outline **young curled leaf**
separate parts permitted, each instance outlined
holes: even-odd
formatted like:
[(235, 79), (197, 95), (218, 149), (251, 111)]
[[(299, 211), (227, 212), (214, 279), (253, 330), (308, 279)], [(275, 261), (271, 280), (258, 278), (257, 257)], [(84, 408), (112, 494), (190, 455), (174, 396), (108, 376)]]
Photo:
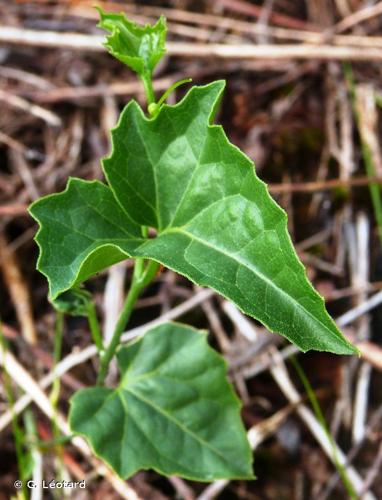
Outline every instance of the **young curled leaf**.
[(152, 73), (157, 64), (166, 52), (165, 46), (167, 29), (165, 17), (161, 16), (155, 25), (151, 25), (141, 26), (127, 19), (123, 13), (114, 13), (106, 12), (98, 7), (100, 18), (99, 27), (110, 32), (106, 40), (105, 46), (111, 54), (141, 76)]

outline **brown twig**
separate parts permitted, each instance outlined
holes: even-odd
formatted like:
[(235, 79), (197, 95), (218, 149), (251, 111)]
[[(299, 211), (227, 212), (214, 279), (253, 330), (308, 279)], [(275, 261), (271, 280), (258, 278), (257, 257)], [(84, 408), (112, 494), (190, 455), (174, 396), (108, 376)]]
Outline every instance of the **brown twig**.
[[(261, 17), (262, 11), (262, 7), (253, 4), (242, 0), (215, 0), (215, 3), (219, 4), (225, 7), (230, 10), (243, 14), (257, 18)], [(315, 26), (305, 21), (298, 19), (282, 14), (275, 12), (271, 12), (269, 18), (270, 16), (270, 21), (281, 26), (285, 26), (290, 28), (299, 29), (315, 29)]]
[(345, 31), (367, 20), (378, 16), (382, 14), (382, 3), (381, 1), (376, 4), (366, 7), (355, 12), (351, 14), (347, 17), (341, 20), (334, 28), (337, 33)]
[(30, 102), (18, 96), (5, 91), (0, 89), (0, 101), (31, 114), (37, 118), (44, 120), (48, 124), (52, 126), (57, 127), (62, 124), (61, 119), (57, 115), (50, 111), (40, 106)]
[(28, 214), (27, 209), (28, 209), (28, 205), (24, 204), (10, 204), (8, 205), (0, 205), (0, 216), (24, 216)]
[(378, 177), (359, 177), (357, 178), (351, 178), (344, 180), (340, 179), (336, 179), (318, 182), (313, 181), (311, 182), (307, 182), (284, 184), (271, 184), (268, 186), (269, 190), (272, 194), (277, 194), (285, 192), (295, 192), (306, 193), (324, 190), (329, 190), (341, 188), (345, 188), (366, 186), (371, 183), (382, 184), (382, 178)]
[[(191, 23), (223, 30), (230, 30), (236, 33), (248, 35), (265, 35), (278, 40), (290, 40), (314, 44), (321, 44), (328, 41), (335, 45), (354, 45), (355, 47), (366, 46), (373, 47), (382, 46), (382, 37), (374, 36), (359, 36), (355, 34), (340, 35), (336, 35), (333, 28), (323, 31), (309, 31), (305, 29), (284, 28), (260, 24), (236, 19), (232, 17), (228, 17), (203, 13), (194, 12), (171, 8), (139, 5), (138, 11), (135, 5), (123, 5), (123, 9), (129, 16), (134, 15), (138, 12), (147, 16), (152, 19), (164, 14), (168, 19), (172, 19), (187, 24)], [(84, 16), (92, 18), (96, 17), (93, 12), (89, 7), (89, 2), (85, 1), (71, 7), (70, 12), (73, 15)], [(116, 4), (112, 2), (100, 3), (107, 10), (120, 10), (120, 4)], [(84, 8), (81, 3), (86, 5)]]
[(0, 265), (11, 296), (24, 339), (34, 345), (37, 341), (37, 336), (33, 316), (30, 295), (29, 291), (24, 279), (15, 255), (10, 249), (4, 235), (0, 232)]
[[(382, 61), (382, 52), (379, 47), (372, 46), (368, 47), (340, 46), (325, 44), (289, 44), (281, 45), (269, 44), (265, 45), (243, 44), (203, 44), (180, 42), (167, 42), (168, 55), (184, 57), (201, 58), (243, 59), (262, 60), (274, 59), (279, 61), (292, 59), (309, 60), (343, 60), (366, 61)], [(102, 36), (80, 34), (76, 33), (58, 33), (50, 31), (22, 29), (3, 25), (0, 29), (0, 41), (4, 43), (31, 46), (38, 46), (48, 48), (65, 48), (78, 51), (90, 51), (95, 52), (104, 51)]]

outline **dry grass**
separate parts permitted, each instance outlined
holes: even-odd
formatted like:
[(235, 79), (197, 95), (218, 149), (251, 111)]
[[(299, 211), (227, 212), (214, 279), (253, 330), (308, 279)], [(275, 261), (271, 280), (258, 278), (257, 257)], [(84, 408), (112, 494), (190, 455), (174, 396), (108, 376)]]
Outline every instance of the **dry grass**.
[[(76, 436), (60, 447), (42, 448), (34, 469), (35, 477), (52, 478), (57, 472), (57, 458), (66, 476), (87, 481), (86, 492), (72, 494), (71, 498), (178, 498), (319, 499), (348, 497), (336, 470), (336, 461), (345, 464), (350, 485), (365, 499), (382, 498), (380, 437), (382, 429), (381, 261), (382, 215), (379, 211), (382, 175), (380, 106), (382, 87), (382, 2), (371, 2), (364, 9), (361, 0), (270, 0), (158, 1), (148, 2), (97, 2), (107, 9), (125, 10), (138, 22), (150, 22), (162, 13), (168, 17), (170, 38), (168, 54), (155, 77), (155, 89), (159, 94), (177, 79), (191, 76), (197, 83), (225, 77), (229, 84), (219, 119), (232, 140), (256, 161), (258, 173), (288, 213), (291, 234), (312, 281), (327, 300), (330, 311), (361, 351), (361, 359), (345, 359), (324, 354), (299, 356), (330, 427), (333, 445), (309, 407), (304, 389), (288, 360), (296, 349), (247, 318), (213, 292), (193, 288), (186, 280), (164, 271), (145, 297), (139, 301), (130, 331), (125, 334), (124, 342), (135, 337), (143, 325), (187, 316), (187, 321), (211, 331), (211, 342), (226, 356), (232, 380), (243, 403), (243, 416), (255, 454), (257, 482), (217, 482), (207, 486), (143, 471), (127, 482), (118, 479), (93, 456), (87, 444)], [(22, 415), (33, 415), (38, 440), (51, 439), (53, 418), (63, 434), (69, 435), (66, 419), (68, 399), (74, 390), (94, 382), (96, 348), (91, 345), (86, 322), (66, 320), (63, 356), (57, 367), (53, 367), (54, 314), (46, 299), (46, 282), (35, 270), (37, 250), (32, 238), (36, 227), (26, 213), (27, 205), (39, 196), (62, 189), (69, 174), (85, 178), (101, 178), (99, 159), (108, 152), (110, 127), (115, 123), (120, 109), (131, 96), (142, 101), (142, 90), (134, 77), (106, 54), (95, 26), (96, 15), (89, 1), (20, 1), (0, 4), (0, 159), (0, 316), (9, 349), (0, 353), (0, 363), (11, 375), (11, 390), (16, 401), (10, 409), (5, 372), (0, 375), (0, 500), (14, 494), (13, 483), (18, 474), (11, 413), (19, 415), (24, 430)], [(131, 265), (127, 263), (96, 278), (91, 284), (106, 333), (112, 329)], [(49, 388), (57, 376), (62, 381), (57, 416), (49, 398)]]

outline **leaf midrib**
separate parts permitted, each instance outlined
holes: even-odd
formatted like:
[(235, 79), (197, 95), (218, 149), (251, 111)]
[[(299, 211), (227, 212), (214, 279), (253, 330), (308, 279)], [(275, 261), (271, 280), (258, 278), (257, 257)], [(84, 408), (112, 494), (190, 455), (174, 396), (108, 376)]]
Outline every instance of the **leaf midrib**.
[[(144, 134), (140, 127), (139, 120), (135, 120), (136, 129), (141, 140), (141, 142), (145, 150), (147, 158), (152, 170), (154, 183), (156, 200), (155, 200), (158, 228), (158, 230), (162, 230), (162, 214), (160, 208), (159, 185), (157, 168), (163, 158), (165, 151), (162, 152), (158, 160), (154, 162), (148, 150), (146, 143), (143, 138)], [(200, 148), (199, 156), (196, 155), (188, 139), (187, 132), (195, 120), (191, 120), (188, 124), (187, 127), (182, 135), (186, 140), (193, 155), (195, 160), (195, 165), (186, 186), (168, 225), (167, 223), (167, 228), (172, 225), (179, 211), (182, 207), (182, 204), (187, 194), (193, 180), (196, 172), (201, 165), (201, 159), (204, 153), (206, 143), (209, 137), (208, 133), (206, 133), (203, 144)], [(170, 120), (171, 127), (174, 127), (174, 123)], [(147, 204), (149, 203), (143, 198), (141, 199)], [(210, 127), (207, 124), (207, 131)]]
[(165, 418), (166, 418), (183, 431), (183, 432), (191, 437), (200, 444), (206, 447), (222, 460), (225, 464), (231, 465), (227, 459), (222, 452), (215, 448), (192, 431), (186, 427), (185, 427), (176, 419), (170, 414), (147, 399), (140, 394), (136, 392), (130, 387), (126, 386), (128, 387), (120, 388), (117, 390), (119, 398), (120, 396), (121, 398), (120, 391), (124, 391), (131, 394), (139, 400), (146, 405), (151, 408)]
[(173, 233), (181, 233), (198, 242), (210, 248), (235, 261), (239, 264), (250, 270), (266, 283), (269, 286), (275, 290), (281, 295), (285, 297), (288, 302), (292, 304), (292, 306), (301, 309), (310, 319), (311, 317), (313, 323), (317, 323), (330, 333), (335, 333), (338, 340), (342, 340), (338, 333), (331, 330), (323, 323), (313, 315), (293, 297), (286, 292), (281, 288), (277, 287), (272, 281), (257, 268), (248, 264), (248, 262), (243, 261), (234, 254), (230, 254), (226, 252), (221, 248), (215, 246), (187, 231), (181, 228), (169, 228), (162, 232), (161, 235)]

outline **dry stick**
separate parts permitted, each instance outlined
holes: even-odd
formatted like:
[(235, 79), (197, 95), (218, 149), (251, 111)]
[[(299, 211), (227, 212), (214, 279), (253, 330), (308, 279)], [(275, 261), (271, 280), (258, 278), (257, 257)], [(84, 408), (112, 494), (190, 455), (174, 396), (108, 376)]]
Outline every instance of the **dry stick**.
[[(265, 82), (260, 83), (253, 88), (253, 94), (254, 96), (266, 94), (278, 88), (296, 81), (307, 74), (316, 72), (318, 63), (317, 61), (308, 61), (303, 63), (293, 63), (291, 67), (286, 69), (283, 74), (279, 74), (264, 81)], [(304, 89), (304, 85), (299, 84), (294, 90), (293, 93), (283, 99), (293, 102)], [(277, 68), (279, 69), (278, 73), (282, 72), (282, 68)], [(277, 100), (275, 104), (277, 107)]]
[[(354, 321), (359, 317), (376, 307), (382, 303), (382, 290), (374, 295), (364, 303), (350, 310), (335, 320), (337, 324), (341, 329)], [(357, 343), (357, 344), (362, 356), (376, 368), (381, 370), (381, 350), (376, 345), (366, 341)], [(265, 359), (257, 363), (255, 368), (244, 369), (246, 378), (251, 378), (267, 370), (272, 364), (272, 359), (268, 352), (264, 357)], [(281, 359), (287, 359), (292, 355), (300, 352), (298, 348), (294, 345), (289, 345), (281, 351)]]
[(367, 20), (378, 16), (382, 14), (382, 2), (378, 2), (376, 5), (370, 6), (357, 11), (345, 18), (335, 25), (334, 29), (337, 33), (345, 31), (350, 28)]
[(14, 107), (22, 110), (38, 118), (44, 120), (48, 124), (52, 126), (57, 127), (61, 125), (62, 123), (61, 119), (54, 113), (40, 106), (30, 102), (18, 96), (5, 91), (0, 89), (0, 100)]
[[(28, 92), (27, 95), (40, 102), (51, 103), (67, 100), (74, 100), (74, 101), (92, 98), (108, 96), (125, 96), (139, 94), (143, 94), (144, 90), (140, 81), (132, 81), (130, 82), (121, 82), (111, 83), (107, 85), (84, 86), (78, 87), (69, 86), (65, 87), (59, 87), (50, 91), (42, 92)], [(154, 90), (158, 92), (166, 90), (176, 81), (181, 79), (185, 74), (178, 72), (162, 78), (159, 78), (153, 81)], [(211, 71), (205, 67), (201, 72), (198, 68), (197, 72), (193, 70), (189, 71), (190, 76), (202, 76), (206, 73)]]
[[(333, 34), (336, 28), (321, 32), (261, 25), (254, 23), (216, 15), (207, 14), (203, 14), (175, 9), (151, 6), (139, 6), (139, 12), (153, 18), (161, 15), (165, 15), (167, 19), (174, 19), (181, 22), (187, 23), (191, 23), (253, 35), (267, 35), (273, 38), (283, 40), (291, 40), (314, 44), (329, 41), (335, 45), (345, 45), (382, 47), (382, 37), (378, 36), (338, 35)], [(83, 9), (80, 7), (73, 7), (70, 12), (75, 15), (83, 15)], [(124, 5), (124, 11), (130, 14), (136, 12), (135, 6)], [(112, 9), (120, 9), (120, 4), (110, 4), (108, 1), (107, 8)]]
[[(379, 424), (381, 420), (382, 414), (382, 405), (380, 405), (373, 413), (369, 420), (367, 425), (366, 434), (370, 436), (375, 430)], [(329, 480), (326, 485), (323, 493), (317, 494), (317, 500), (326, 500), (329, 496), (340, 478), (338, 472), (335, 472)], [(365, 442), (366, 436), (363, 441), (356, 444), (350, 449), (347, 455), (347, 462), (348, 464), (352, 462), (362, 448), (362, 444)]]
[[(170, 18), (167, 17), (167, 27), (169, 32), (188, 38), (204, 41), (208, 41), (212, 34), (208, 29), (186, 25), (178, 22), (172, 22)], [(129, 10), (127, 6), (124, 5), (124, 12), (128, 13), (128, 18), (139, 24), (154, 24), (159, 16), (165, 14), (166, 9), (159, 9), (160, 11), (158, 15), (152, 13), (150, 14), (144, 14), (140, 6), (138, 15), (134, 9)], [(68, 13), (70, 15), (74, 15), (93, 20), (98, 21), (99, 15), (93, 8), (87, 8), (83, 6), (73, 6)], [(97, 2), (98, 6), (108, 11), (121, 11), (121, 4), (106, 2)], [(224, 39), (236, 43), (241, 41), (240, 37), (233, 35), (224, 34)]]
[[(351, 284), (355, 287), (363, 287), (368, 284), (369, 268), (369, 261), (368, 257), (369, 247), (369, 235), (370, 231), (368, 218), (363, 212), (357, 215), (354, 234), (355, 245), (349, 245), (349, 251), (352, 256), (351, 275)], [(358, 375), (355, 391), (353, 411), (352, 434), (353, 443), (359, 442), (364, 438), (369, 396), (369, 387), (372, 368), (369, 363), (362, 363)], [(357, 338), (361, 340), (368, 340), (370, 333), (370, 321), (368, 315), (362, 315), (357, 322)], [(367, 297), (366, 292), (360, 292), (355, 298), (357, 304), (363, 303)]]
[(27, 147), (23, 144), (2, 132), (0, 130), (0, 143), (6, 144), (10, 148), (18, 152), (23, 154), (26, 158), (31, 159), (37, 159), (41, 160), (45, 157), (38, 151)]
[[(203, 290), (187, 301), (162, 316), (156, 320), (142, 327), (137, 328), (124, 334), (122, 338), (123, 342), (133, 339), (149, 327), (177, 317), (183, 314), (205, 300), (211, 297), (214, 292), (210, 290)], [(40, 385), (43, 389), (49, 386), (55, 376), (60, 376), (75, 366), (86, 361), (97, 353), (95, 346), (91, 346), (78, 353), (73, 353), (62, 360), (57, 366), (55, 371), (49, 374), (40, 381)], [(361, 314), (382, 302), (382, 291), (360, 307), (348, 312), (340, 318), (339, 322), (343, 327), (346, 322), (354, 320), (357, 316), (357, 314)], [(15, 414), (20, 413), (33, 399), (30, 394), (25, 394), (15, 403), (14, 410)], [(10, 412), (6, 412), (0, 419), (0, 431), (10, 423), (11, 417)]]
[(356, 342), (357, 347), (361, 353), (361, 357), (371, 365), (377, 370), (382, 372), (382, 348), (376, 344), (372, 342), (368, 341), (362, 341), (360, 342)]
[(33, 172), (28, 164), (24, 158), (24, 155), (18, 151), (12, 150), (9, 155), (10, 164), (15, 171), (18, 175), (24, 184), (30, 200), (36, 200), (41, 196), (38, 189), (33, 176)]
[[(168, 55), (197, 58), (206, 57), (214, 57), (227, 59), (279, 60), (298, 59), (309, 60), (313, 59), (320, 60), (333, 60), (378, 61), (382, 60), (382, 52), (379, 48), (374, 46), (368, 47), (338, 46), (327, 44), (287, 44), (283, 45), (267, 44), (256, 45), (252, 44), (200, 44), (181, 42), (167, 42)], [(1, 26), (0, 31), (0, 42), (4, 43), (51, 48), (65, 48), (80, 51), (104, 51), (103, 43), (104, 37), (100, 36), (74, 33), (59, 33), (51, 31), (31, 30), (7, 26)]]
[[(126, 82), (121, 82), (75, 87), (71, 86), (59, 87), (46, 92), (36, 91), (21, 91), (20, 94), (34, 101), (45, 103), (52, 103), (67, 100), (76, 101), (91, 98), (104, 97), (105, 95), (124, 96), (139, 94), (143, 94), (143, 89), (141, 83), (137, 81)], [(301, 67), (301, 71), (296, 72), (296, 68), (295, 64), (287, 61), (283, 63), (270, 60), (262, 60), (258, 61), (241, 61), (225, 62), (224, 67), (219, 64), (219, 71), (234, 72), (239, 70), (254, 71), (271, 71), (279, 73), (283, 71), (288, 72), (283, 80), (288, 83), (309, 70), (317, 66), (317, 61), (312, 64), (307, 63)], [(159, 92), (167, 89), (184, 76), (184, 73), (178, 72), (165, 77), (157, 79), (153, 81), (154, 90)], [(187, 68), (187, 73), (189, 77), (197, 79), (216, 73), (217, 68), (213, 65), (205, 65), (201, 67), (195, 64)], [(39, 153), (28, 150), (28, 156), (33, 153), (37, 154)], [(293, 65), (293, 71), (289, 71)], [(272, 83), (271, 81), (268, 85), (269, 88)], [(267, 82), (265, 82), (265, 88), (267, 87)]]
[[(8, 373), (12, 373), (12, 379), (26, 394), (30, 395), (32, 399), (44, 414), (51, 419), (55, 418), (58, 426), (63, 434), (71, 436), (71, 431), (65, 419), (60, 415), (56, 415), (53, 406), (38, 384), (18, 361), (14, 357), (10, 352), (0, 349), (0, 363)], [(99, 464), (98, 460), (93, 459), (92, 451), (83, 438), (76, 436), (71, 438), (72, 443), (87, 459), (91, 461), (98, 473), (106, 478), (117, 492), (124, 498), (128, 500), (140, 500), (135, 491), (125, 482), (119, 478), (110, 470), (103, 465)]]
[(249, 342), (253, 343), (259, 341), (259, 336), (255, 326), (251, 322), (233, 303), (225, 300), (222, 305), (223, 310), (234, 324), (235, 324), (239, 331)]
[[(288, 405), (277, 412), (269, 418), (265, 419), (248, 430), (247, 435), (252, 450), (254, 450), (269, 436), (274, 433), (276, 429), (278, 429), (294, 409), (296, 405)], [(197, 500), (212, 500), (228, 485), (230, 481), (224, 479), (215, 481), (205, 488), (201, 494), (197, 498)]]
[[(341, 379), (340, 394), (336, 406), (332, 422), (332, 426), (333, 434), (339, 430), (341, 419), (346, 428), (352, 429), (352, 425), (354, 417), (353, 410), (354, 406), (353, 401), (354, 392), (352, 389), (352, 384), (354, 380), (356, 368), (360, 364), (358, 359), (354, 357), (347, 363), (343, 367), (343, 374)], [(358, 246), (357, 235), (355, 231), (351, 208), (347, 205), (342, 212), (340, 222), (345, 238), (344, 246), (342, 245), (343, 251), (343, 255), (346, 255), (350, 272), (351, 282), (354, 283), (355, 270), (358, 266)], [(353, 307), (360, 303), (359, 301), (355, 302), (353, 297)], [(360, 319), (356, 320), (356, 330), (359, 325)], [(340, 244), (343, 240), (339, 240)]]
[(28, 205), (20, 204), (11, 204), (7, 205), (0, 205), (0, 216), (18, 216), (22, 215), (23, 216), (27, 215), (27, 213)]
[(382, 287), (382, 283), (379, 281), (375, 282), (369, 282), (366, 286), (362, 287), (350, 287), (352, 286), (332, 290), (326, 291), (323, 294), (326, 302), (333, 301), (344, 298), (349, 297), (353, 295), (359, 294), (361, 292), (374, 292), (380, 290)]
[(328, 262), (321, 259), (315, 255), (304, 252), (299, 252), (300, 259), (304, 264), (317, 269), (336, 276), (343, 276), (344, 272), (343, 268), (335, 263)]
[[(224, 311), (229, 314), (231, 320), (235, 322), (240, 332), (247, 338), (251, 338), (255, 340), (257, 336), (255, 328), (241, 312), (237, 310), (235, 306), (225, 301), (223, 304)], [(203, 492), (198, 498), (198, 500), (209, 500), (213, 498), (225, 488), (229, 481), (221, 480), (213, 483), (203, 491)], [(352, 469), (352, 472), (349, 471), (350, 478), (355, 486), (359, 486), (358, 491), (360, 490), (362, 481), (357, 472)], [(329, 441), (325, 433), (323, 432), (318, 432), (321, 428), (320, 424), (316, 420), (315, 432), (322, 438), (323, 435), (323, 442), (319, 440), (319, 441), (322, 446)], [(346, 322), (353, 317), (348, 315), (339, 319), (340, 326), (345, 326)], [(288, 356), (293, 352), (298, 352), (297, 348), (293, 346), (288, 346)], [(332, 455), (332, 446), (329, 442), (329, 450)], [(369, 498), (371, 500), (373, 497), (369, 495), (365, 497), (365, 499)], [(271, 357), (271, 368), (274, 361)], [(366, 307), (363, 304), (363, 311)], [(311, 416), (315, 421), (313, 414)], [(290, 401), (296, 403), (298, 401)], [(313, 434), (317, 437), (313, 431), (312, 429)], [(254, 444), (253, 448), (257, 447)], [(250, 440), (252, 445), (254, 443)]]
[(103, 300), (104, 321), (103, 326), (104, 345), (107, 346), (111, 339), (122, 308), (124, 295), (124, 285), (126, 273), (126, 266), (124, 262), (112, 266), (108, 272), (108, 277), (106, 282)]
[(168, 480), (172, 485), (176, 492), (177, 496), (177, 498), (181, 498), (183, 500), (193, 500), (195, 499), (195, 495), (191, 486), (188, 485), (184, 480), (177, 476), (170, 476), (169, 475)]
[(16, 80), (22, 82), (22, 83), (31, 85), (45, 91), (50, 90), (55, 87), (52, 83), (38, 75), (31, 73), (27, 71), (16, 68), (4, 66), (0, 66), (0, 76), (7, 78)]
[[(296, 412), (304, 422), (320, 445), (330, 460), (334, 463), (338, 463), (345, 468), (348, 478), (356, 492), (360, 493), (363, 487), (364, 481), (355, 469), (350, 466), (346, 466), (347, 460), (344, 454), (337, 444), (331, 441), (319, 422), (310, 410), (304, 405), (299, 404), (296, 408)], [(271, 374), (282, 392), (291, 404), (298, 404), (301, 398), (290, 378), (284, 363), (277, 351), (273, 355), (273, 363), (270, 369)], [(364, 500), (376, 500), (375, 496), (371, 492), (364, 494)]]
[(268, 43), (270, 34), (268, 28), (269, 23), (271, 14), (273, 9), (274, 0), (265, 0), (261, 8), (261, 12), (258, 18), (256, 25), (259, 27), (264, 29), (264, 33), (257, 35), (257, 39), (258, 43)]
[(308, 182), (284, 184), (268, 184), (269, 191), (273, 194), (280, 194), (286, 192), (298, 192), (305, 193), (342, 188), (366, 186), (373, 183), (376, 184), (382, 184), (382, 177), (368, 177), (364, 176), (359, 178), (337, 179), (319, 182)]
[(382, 442), (379, 447), (377, 455), (365, 479), (363, 487), (360, 494), (360, 498), (364, 499), (365, 498), (365, 493), (369, 490), (375, 480), (380, 473), (381, 468), (382, 464)]
[[(348, 339), (354, 342), (359, 350), (362, 358), (373, 366), (377, 370), (382, 372), (382, 349), (374, 343), (366, 341), (356, 342), (355, 339), (349, 336)], [(269, 352), (265, 352), (257, 357), (255, 366), (251, 366), (242, 368), (245, 378), (252, 378), (269, 369), (272, 363)], [(250, 346), (240, 359), (231, 361), (230, 366), (235, 370), (239, 368), (248, 361), (249, 353), (257, 354), (262, 347), (276, 342), (270, 342), (264, 337), (263, 345), (257, 346)], [(282, 359), (287, 359), (292, 355), (300, 353), (299, 349), (293, 345), (289, 345), (280, 352)]]
[(212, 300), (209, 300), (202, 303), (201, 306), (209, 322), (211, 331), (215, 334), (218, 343), (221, 351), (225, 354), (230, 352), (231, 348), (231, 343), (222, 325), (220, 317), (213, 304)]
[[(191, 298), (154, 320), (140, 327), (135, 328), (123, 334), (121, 338), (121, 343), (125, 343), (130, 341), (142, 334), (148, 329), (168, 321), (174, 320), (184, 314), (212, 296), (214, 292), (208, 289), (203, 289)], [(41, 379), (38, 383), (42, 389), (48, 388), (56, 377), (60, 377), (65, 373), (74, 367), (87, 361), (98, 353), (96, 345), (91, 345), (81, 351), (74, 352), (68, 355), (56, 365), (55, 369)], [(17, 415), (23, 411), (31, 402), (32, 398), (30, 394), (24, 394), (14, 405), (13, 410), (13, 414)], [(12, 421), (12, 413), (7, 410), (0, 418), (0, 433)]]
[[(246, 1), (240, 0), (215, 0), (215, 3), (219, 4), (223, 6), (232, 11), (236, 12), (257, 18), (262, 15), (262, 7), (253, 4)], [(315, 29), (315, 26), (305, 21), (299, 19), (275, 12), (272, 12), (270, 15), (271, 22), (285, 26), (300, 29)]]
[(382, 302), (382, 291), (380, 291), (363, 303), (350, 310), (342, 315), (338, 318), (337, 318), (336, 322), (339, 327), (343, 327), (349, 324), (362, 315), (376, 307)]
[[(365, 177), (351, 178), (346, 180), (338, 179), (334, 179), (326, 181), (318, 182), (283, 183), (281, 184), (268, 184), (268, 188), (271, 194), (275, 195), (289, 192), (296, 193), (311, 193), (326, 190), (332, 190), (340, 188), (362, 187), (371, 184), (378, 184), (382, 185), (382, 177)], [(20, 204), (14, 204), (10, 205), (4, 205), (0, 206), (0, 215), (27, 215), (27, 211), (28, 205)]]
[(21, 329), (22, 336), (29, 344), (36, 344), (37, 340), (37, 336), (33, 316), (30, 294), (17, 261), (16, 255), (10, 249), (7, 241), (4, 235), (0, 233), (0, 266), (3, 272), (5, 283), (7, 284)]

